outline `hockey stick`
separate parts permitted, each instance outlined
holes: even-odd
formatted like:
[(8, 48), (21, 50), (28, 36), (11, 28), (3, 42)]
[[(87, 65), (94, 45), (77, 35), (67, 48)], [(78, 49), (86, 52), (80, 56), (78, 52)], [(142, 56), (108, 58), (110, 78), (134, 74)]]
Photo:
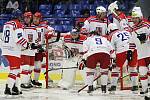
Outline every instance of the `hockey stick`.
[[(80, 93), (78, 92), (80, 92), (88, 86), (89, 85), (86, 85), (84, 86), (76, 92)], [(100, 76), (101, 78), (101, 74), (97, 76), (94, 80), (95, 82)]]
[(44, 73), (44, 75), (50, 71), (58, 70), (65, 69), (74, 69), (79, 67), (69, 67), (67, 68), (52, 68), (48, 70)]
[[(88, 86), (89, 85), (86, 85), (84, 86), (76, 92), (80, 93), (78, 92), (80, 92)], [(101, 78), (101, 74), (95, 78), (94, 81), (96, 81), (100, 76)], [(126, 75), (123, 77), (122, 78), (122, 79), (128, 77), (129, 75), (130, 74)], [(118, 83), (120, 79), (119, 77), (118, 81)], [(97, 90), (99, 88), (94, 89)]]
[[(57, 36), (55, 41), (48, 42), (48, 44), (52, 44), (53, 43), (58, 42), (61, 36), (61, 33), (59, 32), (58, 31)], [(41, 45), (46, 45), (46, 43), (45, 43)]]

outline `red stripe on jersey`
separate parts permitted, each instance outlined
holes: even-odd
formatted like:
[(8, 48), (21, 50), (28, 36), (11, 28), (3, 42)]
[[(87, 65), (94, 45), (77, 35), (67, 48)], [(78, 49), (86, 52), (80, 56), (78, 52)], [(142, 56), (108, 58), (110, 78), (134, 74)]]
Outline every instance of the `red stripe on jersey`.
[(39, 69), (34, 69), (34, 72), (39, 73), (42, 71)]
[(119, 73), (117, 72), (112, 72), (111, 78), (112, 77), (119, 77)]
[(21, 73), (21, 74), (28, 75), (29, 71), (27, 70), (23, 70)]
[(22, 45), (26, 40), (25, 41), (24, 37), (20, 43)]
[(17, 76), (14, 74), (10, 73), (8, 76), (8, 77), (14, 79), (15, 81)]
[(22, 42), (22, 46), (23, 46), (28, 42), (26, 41), (25, 40), (23, 44)]
[(83, 44), (83, 42), (77, 41), (68, 40), (64, 40), (66, 44), (67, 43), (72, 43), (79, 44)]
[(130, 75), (130, 77), (134, 76), (138, 76), (138, 73), (134, 72), (131, 72)]
[(149, 78), (148, 77), (147, 75), (145, 76), (140, 77), (141, 80), (145, 80)]
[(133, 27), (133, 31), (135, 31), (139, 29), (144, 27), (148, 27), (148, 25), (144, 22), (143, 21), (137, 25), (134, 25)]
[(25, 38), (21, 38), (17, 43), (19, 43), (20, 44), (24, 39)]

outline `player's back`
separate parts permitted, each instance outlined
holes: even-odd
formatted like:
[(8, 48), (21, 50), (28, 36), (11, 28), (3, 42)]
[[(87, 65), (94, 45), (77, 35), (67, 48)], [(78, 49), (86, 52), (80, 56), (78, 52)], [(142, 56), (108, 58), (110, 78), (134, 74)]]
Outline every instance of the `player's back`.
[(105, 53), (110, 54), (110, 51), (114, 48), (110, 45), (112, 44), (105, 38), (101, 36), (96, 35), (89, 37), (88, 36), (87, 40), (84, 41), (84, 46), (86, 47), (83, 47), (88, 49), (88, 53), (91, 55), (92, 54), (101, 52)]
[(123, 52), (128, 50), (129, 48), (129, 42), (130, 40), (129, 39), (131, 38), (131, 34), (127, 31), (122, 31), (118, 30), (113, 32), (109, 35), (109, 40), (110, 40), (117, 53)]
[[(19, 45), (19, 41), (18, 41), (21, 36), (22, 38), (23, 33), (23, 29), (22, 28), (20, 24), (19, 26), (19, 22), (15, 21), (8, 21), (10, 22), (6, 22), (3, 28), (3, 32), (2, 39), (3, 40), (2, 43), (3, 55), (11, 55), (18, 56), (19, 58), (21, 47), (21, 45)], [(23, 41), (22, 42), (23, 44)]]

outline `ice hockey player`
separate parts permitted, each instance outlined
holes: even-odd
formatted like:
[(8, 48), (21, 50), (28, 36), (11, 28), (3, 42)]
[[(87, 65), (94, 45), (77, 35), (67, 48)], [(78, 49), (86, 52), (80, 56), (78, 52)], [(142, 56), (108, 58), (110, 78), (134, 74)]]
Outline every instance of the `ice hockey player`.
[(142, 10), (135, 10), (137, 11), (132, 11), (132, 15), (131, 15), (133, 23), (134, 24), (132, 28), (132, 32), (133, 40), (136, 45), (138, 57), (138, 62), (139, 70), (140, 80), (142, 87), (142, 92), (141, 90), (140, 94), (146, 94), (148, 91), (148, 66), (150, 63), (150, 38), (149, 40), (150, 33), (149, 26), (142, 20), (143, 16), (142, 12), (140, 11)]
[[(112, 3), (108, 6), (108, 10), (110, 14), (111, 13), (113, 17), (113, 23), (116, 23), (118, 28), (121, 30), (125, 30), (123, 29), (129, 30), (128, 29), (128, 21), (125, 14), (123, 13), (119, 7), (118, 1), (116, 1)], [(126, 29), (126, 28), (127, 28), (127, 29)]]
[(3, 41), (2, 42), (2, 55), (4, 55), (8, 61), (9, 63), (9, 68), (10, 70), (8, 75), (8, 79), (6, 85), (5, 91), (4, 94), (9, 95), (17, 95), (22, 94), (20, 87), (20, 82), (19, 84), (20, 77), (20, 73), (21, 57), (21, 47), (25, 49), (28, 45), (27, 41), (24, 36), (23, 30), (23, 26), (20, 21), (21, 21), (22, 12), (21, 11), (17, 9), (18, 10), (13, 11), (13, 15), (12, 20), (5, 23), (4, 25), (2, 37)]
[(87, 38), (88, 39), (83, 42), (83, 51), (86, 53), (83, 55), (85, 60), (86, 60), (87, 72), (86, 71), (87, 75), (86, 84), (88, 85), (88, 89), (87, 93), (91, 93), (94, 89), (93, 88), (93, 82), (94, 78), (95, 70), (97, 63), (101, 63), (100, 64), (101, 71), (100, 69), (101, 77), (101, 85), (102, 93), (106, 93), (106, 90), (108, 78), (108, 70), (110, 63), (110, 55), (114, 50), (110, 42), (104, 37), (100, 36), (101, 34), (100, 35), (97, 31), (93, 31), (91, 36)]
[(22, 65), (21, 67), (22, 71), (21, 75), (22, 73), (22, 82), (21, 87), (23, 88), (27, 88), (25, 89), (33, 87), (31, 83), (31, 75), (32, 71), (34, 68), (34, 64), (35, 54), (37, 47), (38, 37), (36, 31), (35, 25), (32, 25), (32, 13), (30, 12), (25, 12), (23, 16), (24, 18), (24, 33), (28, 42), (31, 44), (31, 48), (27, 49), (23, 49), (21, 53), (22, 53), (21, 57), (22, 61)]
[(107, 31), (107, 27), (109, 22), (108, 21), (106, 17), (106, 9), (102, 6), (100, 6), (96, 8), (96, 11), (97, 15), (96, 16), (92, 16), (88, 18), (87, 19), (84, 23), (84, 25), (81, 29), (81, 33), (87, 34), (88, 37), (88, 33), (89, 33), (96, 30), (100, 32), (98, 33), (101, 33), (101, 35), (106, 35)]
[(38, 36), (38, 44), (37, 53), (35, 55), (35, 60), (34, 64), (35, 62), (34, 66), (35, 64), (34, 69), (34, 76), (32, 82), (33, 85), (40, 87), (43, 86), (41, 85), (43, 84), (38, 81), (39, 79), (40, 74), (42, 65), (43, 58), (44, 56), (45, 50), (42, 46), (42, 44), (44, 44), (45, 39), (48, 38), (50, 39), (54, 33), (54, 29), (46, 24), (42, 22), (42, 14), (40, 12), (36, 12), (33, 16), (33, 24), (35, 25)]
[(64, 63), (63, 67), (70, 68), (70, 69), (63, 70), (63, 75), (61, 80), (59, 81), (58, 86), (64, 89), (69, 89), (73, 87), (71, 86), (73, 86), (75, 82), (76, 70), (77, 70), (76, 68), (72, 68), (72, 69), (69, 67), (77, 67), (77, 63), (80, 58), (82, 57), (83, 51), (83, 42), (86, 38), (86, 36), (81, 34), (80, 33), (78, 29), (72, 29), (72, 32), (71, 30), (70, 34), (65, 35), (64, 38), (64, 42), (63, 46), (65, 54)]
[(125, 64), (126, 67), (125, 62), (127, 61), (128, 70), (130, 74), (131, 83), (132, 89), (131, 87), (131, 91), (136, 92), (138, 91), (138, 80), (137, 63), (137, 53), (136, 48), (133, 52), (129, 47), (130, 39), (132, 39), (132, 37), (130, 33), (130, 32), (123, 30), (119, 30), (119, 29), (115, 23), (110, 23), (108, 26), (108, 30), (109, 34), (108, 39), (111, 43), (112, 45), (115, 49), (116, 58), (114, 59), (116, 62), (116, 67), (115, 65), (112, 71), (111, 78), (111, 88), (108, 90), (112, 93), (116, 91), (116, 90), (118, 79), (120, 75), (119, 75), (121, 71), (121, 67), (122, 69)]

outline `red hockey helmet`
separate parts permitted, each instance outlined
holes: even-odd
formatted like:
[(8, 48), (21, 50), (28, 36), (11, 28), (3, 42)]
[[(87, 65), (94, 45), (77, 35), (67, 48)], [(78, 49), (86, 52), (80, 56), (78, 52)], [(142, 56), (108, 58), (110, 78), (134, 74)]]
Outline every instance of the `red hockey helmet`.
[(39, 12), (37, 12), (33, 15), (36, 17), (42, 18), (42, 14)]
[(31, 19), (32, 15), (32, 12), (25, 12), (24, 15), (24, 17), (30, 17)]

